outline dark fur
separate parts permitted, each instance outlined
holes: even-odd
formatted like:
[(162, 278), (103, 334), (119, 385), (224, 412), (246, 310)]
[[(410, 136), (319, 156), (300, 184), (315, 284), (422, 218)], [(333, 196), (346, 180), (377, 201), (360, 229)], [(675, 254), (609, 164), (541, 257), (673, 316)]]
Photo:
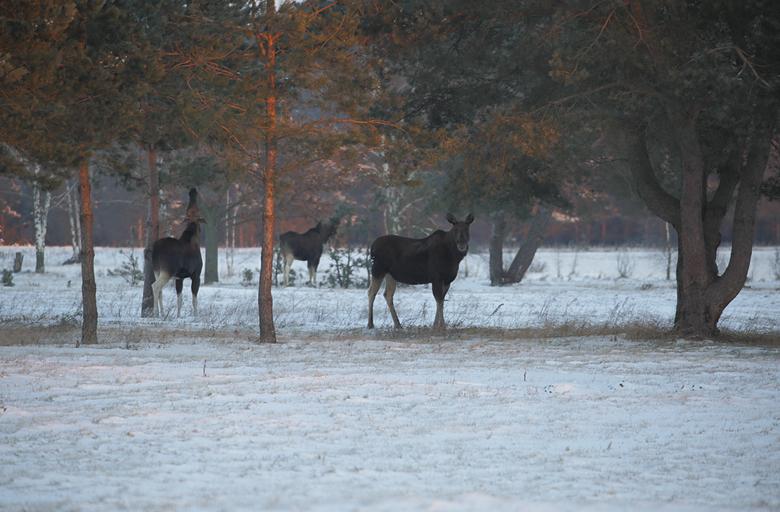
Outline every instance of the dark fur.
[(293, 260), (306, 261), (309, 272), (310, 284), (315, 284), (317, 268), (319, 264), (325, 243), (337, 232), (338, 220), (334, 220), (324, 225), (321, 221), (313, 228), (302, 234), (290, 231), (280, 235), (280, 254), (285, 260), (285, 270), (284, 283), (287, 287), (289, 268)]
[(187, 212), (188, 224), (180, 238), (166, 237), (155, 241), (152, 248), (152, 265), (155, 275), (153, 286), (155, 305), (155, 312), (162, 315), (161, 290), (170, 278), (174, 278), (177, 296), (177, 315), (180, 315), (181, 303), (181, 295), (183, 288), (183, 280), (187, 278), (191, 279), (191, 287), (193, 306), (193, 314), (197, 314), (197, 296), (200, 284), (200, 279), (203, 263), (199, 245), (199, 223), (204, 220), (197, 217), (197, 193), (194, 189), (190, 189), (190, 202)]
[(469, 228), (473, 218), (471, 214), (461, 223), (448, 213), (447, 220), (454, 225), (450, 231), (438, 230), (422, 240), (392, 235), (388, 235), (377, 238), (371, 246), (371, 284), (369, 290), (369, 328), (373, 328), (373, 299), (382, 281), (389, 275), (385, 295), (396, 327), (400, 327), (392, 302), (396, 282), (408, 284), (420, 284), (431, 283), (433, 294), (437, 302), (437, 313), (434, 327), (444, 328), (443, 313), (443, 302), (450, 285), (457, 276), (460, 261), (464, 258), (468, 250)]

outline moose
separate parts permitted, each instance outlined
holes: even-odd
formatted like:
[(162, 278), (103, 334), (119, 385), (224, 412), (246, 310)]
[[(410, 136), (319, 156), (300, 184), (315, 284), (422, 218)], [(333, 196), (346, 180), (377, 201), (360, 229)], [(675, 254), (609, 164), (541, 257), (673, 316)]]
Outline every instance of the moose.
[(452, 228), (448, 231), (437, 230), (426, 238), (416, 239), (392, 235), (381, 236), (373, 242), (370, 249), (371, 265), (371, 278), (368, 294), (368, 329), (374, 328), (373, 315), (373, 305), (375, 297), (384, 279), (386, 283), (384, 294), (395, 328), (402, 328), (394, 307), (393, 298), (398, 282), (406, 284), (432, 284), (432, 290), (436, 303), (436, 312), (433, 328), (442, 331), (445, 326), (443, 311), (443, 302), (451, 284), (457, 276), (460, 261), (466, 256), (470, 237), (469, 228), (475, 217), (470, 213), (463, 221), (459, 221), (449, 212), (446, 217)]
[(323, 245), (336, 233), (339, 220), (334, 218), (324, 224), (321, 220), (315, 227), (302, 234), (291, 231), (286, 232), (280, 235), (280, 256), (284, 258), (283, 281), (285, 287), (289, 285), (289, 272), (294, 260), (307, 261), (310, 286), (316, 286), (316, 273), (323, 250)]
[(197, 204), (197, 190), (193, 187), (189, 192), (189, 201), (186, 217), (187, 224), (180, 238), (166, 237), (155, 241), (152, 248), (152, 266), (155, 276), (155, 280), (152, 285), (155, 313), (163, 317), (162, 292), (163, 288), (171, 278), (175, 279), (175, 284), (177, 296), (177, 317), (181, 315), (183, 280), (187, 278), (191, 279), (191, 284), (193, 316), (197, 316), (197, 296), (200, 285), (200, 277), (203, 264), (199, 244), (199, 223), (205, 223), (204, 219), (199, 216), (199, 210)]

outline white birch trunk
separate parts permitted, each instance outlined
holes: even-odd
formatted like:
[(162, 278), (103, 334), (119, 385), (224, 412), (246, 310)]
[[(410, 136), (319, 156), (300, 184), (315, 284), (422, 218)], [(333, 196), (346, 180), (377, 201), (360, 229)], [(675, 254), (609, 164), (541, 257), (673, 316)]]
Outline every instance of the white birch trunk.
[[(45, 273), (45, 240), (47, 228), (47, 222), (51, 199), (50, 191), (42, 190), (36, 178), (32, 185), (33, 193), (33, 212), (34, 232), (36, 256), (36, 264), (35, 273)], [(40, 173), (40, 165), (35, 164), (33, 172), (37, 179)]]
[(77, 192), (75, 183), (68, 183), (66, 189), (66, 196), (71, 237), (72, 255), (68, 262), (73, 263), (78, 262), (80, 257), (81, 237), (81, 230), (79, 214), (77, 207), (77, 199), (74, 201), (74, 196)]

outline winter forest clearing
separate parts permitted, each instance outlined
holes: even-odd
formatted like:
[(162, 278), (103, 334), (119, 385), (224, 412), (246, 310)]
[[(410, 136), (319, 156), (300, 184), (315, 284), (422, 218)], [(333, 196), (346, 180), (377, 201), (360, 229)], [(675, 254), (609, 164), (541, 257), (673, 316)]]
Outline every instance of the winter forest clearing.
[(702, 510), (780, 510), (780, 20), (780, 1), (620, 0), (250, 0), (235, 2), (160, 0), (4, 0), (0, 2), (0, 510)]
[[(521, 285), (496, 288), (486, 284), (487, 254), (469, 254), (447, 298), (447, 319), (453, 326), (443, 335), (430, 330), (434, 300), (426, 287), (402, 287), (395, 296), (399, 315), (408, 328), (397, 335), (381, 299), (376, 310), (377, 331), (366, 330), (366, 290), (327, 287), (328, 260), (323, 258), (320, 289), (297, 284), (274, 289), (280, 344), (258, 345), (249, 340), (257, 313), (256, 279), (246, 287), (240, 273), (200, 289), (200, 317), (192, 319), (186, 290), (182, 318), (176, 319), (173, 286), (163, 291), (170, 319), (138, 319), (142, 288), (112, 273), (139, 250), (97, 248), (96, 263), (102, 345), (78, 348), (78, 265), (52, 265), (45, 275), (23, 269), (12, 288), (0, 288), (0, 336), (14, 338), (12, 345), (0, 347), (0, 503), (9, 510), (113, 509), (292, 510), (772, 510), (780, 506), (780, 350), (776, 343), (749, 344), (637, 339), (637, 324), (668, 327), (674, 310), (674, 286), (666, 280), (663, 254), (655, 250), (540, 249), (534, 270)], [(750, 283), (724, 314), (723, 329), (780, 337), (780, 284), (773, 272), (775, 248), (755, 250)], [(235, 256), (236, 269), (252, 269), (258, 262), (258, 249), (241, 249)], [(575, 329), (612, 328), (615, 334), (555, 336), (565, 324)], [(49, 262), (67, 259), (69, 248), (47, 248)], [(619, 278), (618, 257), (634, 262), (630, 276)], [(20, 248), (2, 248), (3, 262)], [(305, 277), (304, 262), (293, 266)]]

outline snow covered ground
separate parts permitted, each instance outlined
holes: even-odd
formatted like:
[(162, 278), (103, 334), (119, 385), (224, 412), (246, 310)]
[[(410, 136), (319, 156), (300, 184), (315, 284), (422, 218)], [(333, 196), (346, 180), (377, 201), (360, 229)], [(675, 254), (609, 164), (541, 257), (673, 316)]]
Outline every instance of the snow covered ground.
[[(0, 510), (431, 510), (565, 511), (572, 510), (780, 510), (780, 347), (774, 344), (634, 340), (620, 335), (559, 338), (519, 338), (500, 329), (570, 325), (628, 325), (637, 322), (668, 326), (674, 311), (674, 288), (665, 278), (661, 253), (638, 249), (627, 253), (635, 266), (629, 277), (617, 279), (617, 251), (542, 251), (538, 258), (545, 266), (520, 285), (496, 289), (486, 285), (486, 254), (471, 255), (445, 306), (446, 319), (457, 327), (442, 337), (423, 329), (395, 337), (381, 297), (377, 301), (378, 331), (365, 331), (365, 290), (274, 289), (280, 344), (259, 346), (247, 340), (256, 323), (256, 285), (243, 287), (240, 274), (200, 290), (201, 317), (192, 322), (187, 289), (183, 319), (139, 320), (141, 288), (106, 274), (127, 258), (115, 248), (97, 250), (98, 299), (105, 342), (98, 346), (75, 348), (71, 337), (79, 312), (79, 267), (57, 265), (68, 256), (65, 248), (47, 250), (48, 274), (16, 273), (13, 287), (0, 290), (0, 341)], [(774, 249), (757, 250), (749, 285), (726, 311), (723, 327), (780, 336), (780, 285), (774, 275)], [(428, 288), (404, 287), (395, 295), (402, 322), (412, 326), (429, 326), (434, 305)], [(257, 251), (242, 250), (236, 258), (236, 270), (258, 267)], [(0, 248), (0, 268), (9, 268), (15, 248)], [(175, 302), (172, 287), (166, 295), (169, 309)], [(35, 260), (25, 247), (27, 264)]]

